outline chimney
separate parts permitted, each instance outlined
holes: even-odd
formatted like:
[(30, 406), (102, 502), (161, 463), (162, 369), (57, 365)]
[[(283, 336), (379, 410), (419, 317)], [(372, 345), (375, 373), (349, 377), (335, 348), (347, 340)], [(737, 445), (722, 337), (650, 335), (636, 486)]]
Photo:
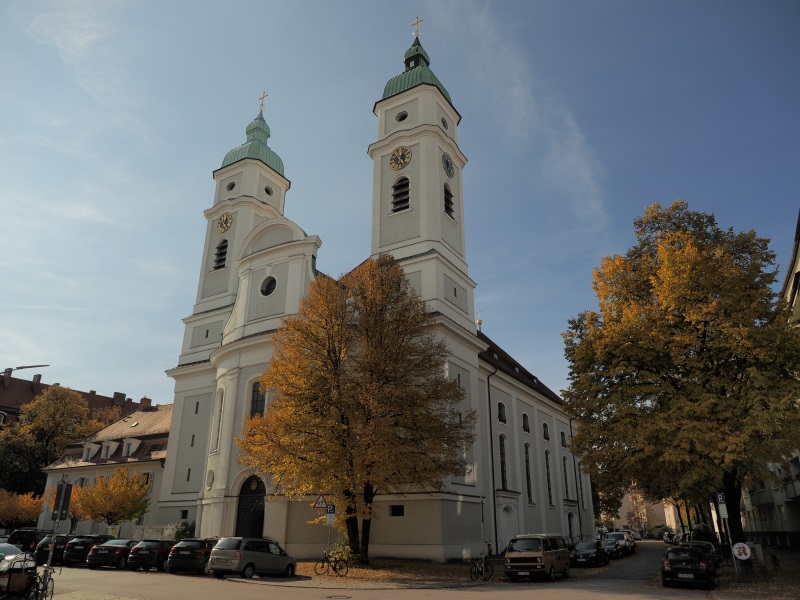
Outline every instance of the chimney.
[(10, 385), (10, 382), (11, 374), (13, 370), (12, 368), (7, 368), (4, 370), (3, 377), (3, 388), (8, 389)]
[(32, 381), (31, 388), (35, 396), (39, 394), (41, 387), (41, 374), (35, 374)]
[(118, 392), (114, 392), (113, 397), (113, 403), (116, 405), (124, 405), (126, 397), (125, 393)]
[(152, 400), (146, 397), (142, 397), (140, 401), (140, 409), (146, 409), (151, 408), (152, 404)]

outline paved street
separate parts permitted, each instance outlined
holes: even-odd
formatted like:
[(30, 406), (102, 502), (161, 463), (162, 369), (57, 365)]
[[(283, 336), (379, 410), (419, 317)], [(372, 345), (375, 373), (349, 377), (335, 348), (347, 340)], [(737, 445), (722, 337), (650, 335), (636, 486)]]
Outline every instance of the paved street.
[[(553, 582), (507, 582), (500, 574), (487, 584), (474, 584), (468, 580), (466, 567), (464, 571), (465, 579), (454, 587), (418, 589), (353, 579), (326, 577), (283, 579), (222, 580), (192, 575), (170, 575), (166, 573), (76, 569), (63, 569), (56, 579), (56, 597), (60, 600), (118, 600), (122, 599), (171, 600), (190, 598), (194, 600), (218, 600), (235, 596), (238, 600), (254, 600), (278, 596), (292, 600), (401, 600), (418, 599), (451, 600), (465, 598), (530, 599), (534, 593), (545, 593), (548, 600), (672, 599), (696, 598), (725, 600), (745, 597), (728, 593), (723, 588), (713, 592), (697, 589), (663, 589), (657, 576), (665, 545), (655, 541), (639, 542), (635, 556), (612, 562), (611, 567), (575, 573), (573, 578)], [(751, 598), (758, 597), (754, 588)]]

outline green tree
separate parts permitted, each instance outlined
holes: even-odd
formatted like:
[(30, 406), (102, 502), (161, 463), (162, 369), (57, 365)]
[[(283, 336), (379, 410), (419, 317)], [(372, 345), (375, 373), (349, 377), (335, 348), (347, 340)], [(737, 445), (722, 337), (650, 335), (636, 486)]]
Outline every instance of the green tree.
[(635, 222), (636, 243), (625, 255), (606, 256), (594, 273), (594, 287), (600, 310), (580, 313), (564, 335), (571, 383), (564, 395), (569, 412), (582, 422), (572, 446), (588, 465), (613, 466), (620, 480), (634, 481), (650, 497), (655, 486), (665, 495), (697, 501), (697, 497), (719, 488), (726, 492), (733, 541), (743, 541), (743, 530), (738, 516), (743, 482), (762, 473), (788, 449), (798, 447), (800, 428), (799, 400), (800, 341), (773, 289), (777, 275), (768, 241), (754, 233), (720, 229), (713, 215), (690, 211), (681, 200), (666, 208), (653, 204)]
[(277, 399), (269, 404), (264, 416), (248, 420), (238, 443), (242, 464), (269, 477), (289, 498), (324, 492), (340, 506), (352, 553), (368, 561), (369, 535), (376, 493), (401, 493), (411, 490), (440, 490), (447, 475), (465, 473), (464, 449), (473, 443), (475, 414), (461, 406), (465, 394), (457, 382), (447, 376), (445, 367), (449, 352), (444, 342), (436, 340), (425, 303), (417, 296), (400, 267), (389, 256), (369, 260), (336, 281), (321, 275), (313, 284), (297, 315), (288, 317), (275, 335), (275, 352), (261, 383)]
[(150, 488), (149, 478), (145, 475), (140, 473), (129, 473), (125, 468), (117, 468), (111, 477), (99, 476), (97, 481), (80, 489), (80, 494), (75, 500), (77, 510), (88, 519), (96, 523), (104, 522), (110, 526), (137, 519), (146, 513), (149, 507), (151, 500), (148, 496)]

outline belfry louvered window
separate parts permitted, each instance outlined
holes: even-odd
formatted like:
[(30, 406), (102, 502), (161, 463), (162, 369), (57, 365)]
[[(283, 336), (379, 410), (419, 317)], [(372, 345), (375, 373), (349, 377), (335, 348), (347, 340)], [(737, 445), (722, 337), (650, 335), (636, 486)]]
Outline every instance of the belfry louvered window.
[(227, 252), (228, 244), (227, 240), (223, 239), (217, 246), (214, 261), (213, 269), (216, 270), (224, 268), (226, 263)]
[(401, 177), (392, 187), (392, 212), (397, 212), (408, 209), (410, 206), (410, 188), (409, 179), (405, 177)]
[(444, 186), (444, 209), (446, 214), (452, 218), (454, 218), (454, 205), (453, 196), (452, 192), (446, 183)]

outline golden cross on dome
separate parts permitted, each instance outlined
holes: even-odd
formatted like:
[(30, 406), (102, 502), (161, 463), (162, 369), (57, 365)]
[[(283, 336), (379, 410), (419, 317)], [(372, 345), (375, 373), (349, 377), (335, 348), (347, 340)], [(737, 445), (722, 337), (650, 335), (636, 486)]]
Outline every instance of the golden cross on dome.
[(269, 95), (264, 91), (260, 97), (259, 96), (260, 104), (260, 112), (263, 112), (264, 102), (265, 98)]
[(415, 38), (419, 38), (419, 24), (425, 21), (421, 19), (418, 18), (420, 17), (416, 17), (416, 21), (411, 24), (415, 29), (414, 34), (413, 34)]

